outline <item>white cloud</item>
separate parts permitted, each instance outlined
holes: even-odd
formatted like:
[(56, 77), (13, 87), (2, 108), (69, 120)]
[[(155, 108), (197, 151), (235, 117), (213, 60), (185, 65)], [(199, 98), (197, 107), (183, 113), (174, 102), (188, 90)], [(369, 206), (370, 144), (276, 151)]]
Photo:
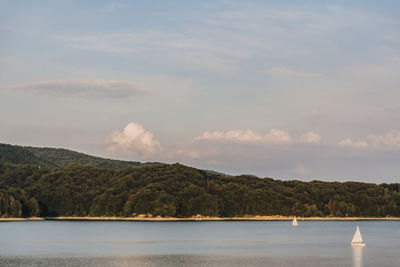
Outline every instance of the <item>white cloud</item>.
[(343, 140), (339, 142), (339, 145), (357, 147), (365, 147), (369, 146), (380, 147), (386, 146), (387, 147), (400, 147), (400, 132), (398, 131), (392, 131), (381, 135), (371, 134), (368, 137), (368, 142), (360, 140), (354, 141), (348, 138)]
[(41, 81), (26, 83), (14, 86), (10, 88), (11, 90), (50, 95), (69, 96), (87, 98), (122, 98), (129, 97), (133, 95), (142, 94), (148, 92), (147, 90), (133, 82), (117, 80), (51, 80), (49, 81)]
[(262, 136), (249, 129), (245, 130), (233, 130), (226, 132), (219, 131), (209, 132), (204, 132), (201, 136), (197, 137), (197, 139), (210, 140), (219, 140), (240, 141), (248, 141), (252, 142), (261, 140)]
[(311, 131), (310, 132), (303, 134), (299, 139), (300, 142), (307, 143), (318, 143), (321, 139), (320, 135)]
[(290, 143), (292, 140), (290, 136), (287, 132), (281, 130), (275, 129), (270, 130), (268, 134), (264, 135), (257, 133), (250, 129), (245, 130), (233, 130), (225, 132), (219, 131), (209, 132), (205, 132), (200, 136), (195, 139), (204, 140), (219, 140), (228, 141), (251, 142), (258, 142), (262, 143), (275, 144)]
[(111, 134), (110, 139), (110, 144), (107, 150), (114, 154), (118, 154), (126, 156), (136, 156), (144, 158), (148, 158), (156, 155), (161, 152), (161, 147), (160, 142), (154, 139), (154, 136), (151, 132), (147, 131), (139, 124), (131, 122), (124, 128), (122, 132), (116, 131)]
[(370, 135), (369, 137), (371, 141), (374, 145), (380, 145), (395, 146), (400, 147), (400, 132), (396, 131), (391, 131), (393, 132), (389, 132), (383, 135)]
[(292, 141), (292, 140), (289, 134), (286, 132), (282, 130), (275, 129), (271, 129), (268, 134), (264, 136), (264, 140), (268, 143), (274, 144), (289, 143)]
[(141, 125), (137, 123), (131, 122), (125, 126), (125, 128), (121, 131), (115, 131), (109, 136), (108, 140), (109, 144), (107, 148), (109, 153), (131, 159), (135, 157), (137, 158), (167, 161), (184, 161), (198, 159), (202, 157), (203, 153), (197, 149), (189, 147), (183, 144), (168, 146), (161, 146), (160, 142), (154, 138), (154, 134), (148, 131)]
[(361, 140), (353, 141), (349, 138), (348, 138), (339, 142), (339, 145), (346, 146), (354, 147), (359, 148), (364, 148), (368, 146), (368, 143), (364, 141)]

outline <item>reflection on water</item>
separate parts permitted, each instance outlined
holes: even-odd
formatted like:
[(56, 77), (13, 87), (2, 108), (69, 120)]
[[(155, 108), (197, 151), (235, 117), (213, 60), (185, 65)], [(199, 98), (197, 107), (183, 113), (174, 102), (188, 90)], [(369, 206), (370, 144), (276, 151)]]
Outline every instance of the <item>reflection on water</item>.
[(363, 251), (364, 247), (358, 246), (354, 246), (352, 247), (353, 263), (353, 267), (362, 267), (363, 265)]

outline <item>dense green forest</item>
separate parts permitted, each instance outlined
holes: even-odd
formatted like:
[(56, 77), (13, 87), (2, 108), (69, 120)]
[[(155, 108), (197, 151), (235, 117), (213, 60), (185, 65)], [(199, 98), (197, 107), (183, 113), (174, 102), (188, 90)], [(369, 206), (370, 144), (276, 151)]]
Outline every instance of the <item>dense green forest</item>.
[(133, 216), (141, 214), (150, 214), (156, 216), (190, 217), (195, 215), (229, 217), (252, 215), (344, 216), (362, 216), (373, 217), (400, 216), (400, 184), (384, 184), (380, 185), (355, 182), (346, 183), (314, 181), (310, 182), (292, 181), (283, 181), (246, 175), (238, 176), (229, 176), (215, 172), (192, 168), (178, 164), (146, 163), (112, 160), (95, 157), (64, 149), (25, 147), (0, 144), (0, 217), (57, 216)]
[(36, 165), (19, 165), (0, 162), (0, 217), (52, 216), (134, 216), (140, 214), (181, 217), (187, 217), (195, 215), (229, 217), (251, 215), (286, 215), (315, 216), (371, 216), (375, 217), (392, 216), (400, 216), (400, 184), (384, 184), (380, 185), (354, 182), (343, 183), (314, 181), (310, 182), (290, 181), (282, 181), (251, 176), (228, 177), (192, 168), (178, 164), (127, 168), (122, 170), (110, 169), (103, 169), (75, 164), (64, 167), (40, 167)]

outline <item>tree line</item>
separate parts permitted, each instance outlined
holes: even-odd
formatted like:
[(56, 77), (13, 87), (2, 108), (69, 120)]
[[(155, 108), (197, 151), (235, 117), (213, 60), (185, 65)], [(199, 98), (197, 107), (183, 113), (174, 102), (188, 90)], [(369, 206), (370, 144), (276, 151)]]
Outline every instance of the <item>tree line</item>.
[(62, 167), (40, 167), (36, 165), (23, 165), (0, 163), (0, 217), (59, 216), (118, 216), (127, 217), (145, 214), (152, 216), (192, 217), (197, 215), (227, 217), (265, 215), (332, 216), (350, 216), (375, 217), (400, 216), (400, 184), (380, 184), (353, 182), (330, 182), (314, 181), (308, 182), (294, 181), (283, 181), (246, 175), (230, 177), (177, 164), (154, 165), (122, 169), (105, 169), (75, 164)]

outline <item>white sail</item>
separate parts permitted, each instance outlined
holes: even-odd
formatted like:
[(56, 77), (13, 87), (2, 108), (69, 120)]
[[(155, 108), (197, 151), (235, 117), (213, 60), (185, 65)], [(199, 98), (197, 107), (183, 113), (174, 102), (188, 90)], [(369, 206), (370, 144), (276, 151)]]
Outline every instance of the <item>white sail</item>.
[(298, 223), (295, 215), (292, 222), (293, 227), (294, 226), (298, 226)]
[(356, 231), (354, 235), (353, 239), (351, 243), (353, 245), (365, 245), (365, 243), (363, 241), (359, 228), (358, 224), (356, 230)]

